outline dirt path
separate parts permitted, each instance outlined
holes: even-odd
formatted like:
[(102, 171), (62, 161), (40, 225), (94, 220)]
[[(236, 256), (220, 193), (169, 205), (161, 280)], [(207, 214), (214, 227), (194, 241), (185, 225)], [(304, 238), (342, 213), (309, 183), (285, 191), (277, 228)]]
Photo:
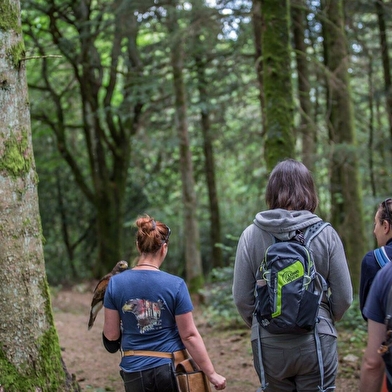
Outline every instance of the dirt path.
[[(107, 353), (102, 344), (101, 336), (103, 323), (103, 311), (100, 312), (92, 329), (88, 331), (87, 326), (92, 287), (79, 286), (71, 290), (63, 290), (53, 296), (52, 302), (56, 327), (58, 331), (63, 357), (69, 372), (75, 375), (77, 380), (83, 391), (97, 392), (114, 391), (123, 392), (123, 385), (119, 373), (118, 365), (120, 358), (118, 353), (114, 354)], [(216, 331), (209, 327), (203, 319), (203, 315), (199, 312), (195, 312), (195, 319), (216, 369), (227, 378), (227, 392), (255, 392), (258, 387), (258, 380), (253, 367), (249, 337), (249, 331)], [(336, 391), (352, 392), (357, 391), (357, 380), (339, 378), (337, 384)]]

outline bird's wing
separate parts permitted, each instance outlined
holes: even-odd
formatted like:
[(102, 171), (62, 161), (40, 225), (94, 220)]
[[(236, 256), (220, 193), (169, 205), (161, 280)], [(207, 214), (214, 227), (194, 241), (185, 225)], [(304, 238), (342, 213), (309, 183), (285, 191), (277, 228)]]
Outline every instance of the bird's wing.
[(108, 274), (98, 282), (94, 290), (91, 306), (93, 308), (98, 302), (103, 301), (106, 290), (111, 276), (111, 274)]
[(93, 296), (90, 309), (90, 315), (88, 325), (88, 326), (89, 331), (92, 327), (99, 311), (102, 310), (104, 297), (111, 275), (110, 273), (103, 278), (99, 281), (94, 290)]
[(88, 325), (88, 329), (90, 330), (94, 323), (98, 313), (103, 307), (103, 302), (105, 294), (110, 278), (114, 275), (121, 272), (125, 271), (128, 267), (128, 263), (124, 261), (119, 261), (115, 266), (112, 271), (103, 277), (97, 284), (94, 290), (93, 295), (92, 302), (91, 300), (90, 315)]

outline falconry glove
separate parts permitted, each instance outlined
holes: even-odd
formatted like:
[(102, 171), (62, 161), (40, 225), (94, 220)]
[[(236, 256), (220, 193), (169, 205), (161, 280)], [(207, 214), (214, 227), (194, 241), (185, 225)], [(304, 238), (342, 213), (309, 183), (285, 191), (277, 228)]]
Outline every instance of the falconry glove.
[(106, 350), (110, 353), (115, 353), (120, 349), (121, 345), (121, 333), (118, 339), (113, 341), (107, 339), (103, 332), (102, 333), (103, 344)]

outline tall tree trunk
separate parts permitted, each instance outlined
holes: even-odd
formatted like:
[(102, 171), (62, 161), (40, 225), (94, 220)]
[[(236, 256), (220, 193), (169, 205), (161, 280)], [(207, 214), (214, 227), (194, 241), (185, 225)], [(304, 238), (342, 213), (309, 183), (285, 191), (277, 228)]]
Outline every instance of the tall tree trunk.
[(314, 167), (316, 150), (316, 131), (312, 117), (312, 106), (310, 98), (310, 91), (309, 70), (307, 58), (307, 46), (305, 42), (305, 36), (306, 6), (305, 0), (292, 0), (292, 27), (297, 65), (298, 83), (298, 91), (300, 107), (300, 133), (302, 137), (302, 156), (303, 162), (309, 170), (313, 171)]
[(1, 108), (0, 125), (0, 239), (1, 246), (0, 259), (0, 354), (0, 389), (8, 392), (53, 391), (73, 391), (67, 371), (63, 367), (59, 342), (53, 319), (48, 284), (46, 278), (42, 242), (42, 232), (38, 204), (37, 185), (38, 181), (32, 147), (30, 118), (24, 58), (24, 45), (20, 21), (20, 7), (19, 0), (4, 0), (2, 6), (2, 20), (0, 24), (0, 72), (1, 76), (0, 101)]
[(293, 131), (293, 105), (291, 74), (291, 59), (289, 33), (289, 0), (262, 0), (261, 13), (263, 21), (262, 41), (263, 55), (263, 80), (265, 103), (266, 127), (265, 156), (268, 171), (272, 169), (278, 161), (286, 158), (295, 157), (295, 147)]
[(385, 13), (383, 0), (376, 0), (375, 3), (378, 18), (379, 34), (383, 67), (384, 76), (384, 80), (386, 100), (386, 108), (388, 116), (389, 125), (391, 150), (392, 150), (392, 84), (390, 64), (388, 48), (387, 33), (387, 28), (385, 22)]
[(212, 249), (212, 267), (223, 267), (223, 256), (222, 247), (219, 245), (222, 243), (220, 214), (217, 190), (216, 182), (212, 132), (210, 123), (209, 104), (207, 89), (207, 82), (205, 72), (205, 66), (202, 60), (198, 55), (195, 59), (197, 69), (198, 81), (198, 86), (200, 98), (201, 110), (201, 126), (203, 137), (203, 146), (205, 161), (205, 171), (208, 189), (210, 217), (210, 234)]
[(329, 137), (332, 148), (331, 165), (331, 197), (332, 223), (342, 237), (350, 267), (355, 291), (359, 283), (360, 263), (366, 249), (364, 247), (366, 243), (363, 219), (362, 197), (358, 166), (358, 159), (355, 138), (354, 122), (348, 71), (348, 60), (347, 43), (344, 30), (343, 8), (341, 0), (323, 0), (324, 20), (323, 31), (326, 59), (328, 103), (327, 113), (329, 113), (328, 120)]
[(189, 288), (191, 292), (195, 292), (203, 286), (204, 280), (201, 260), (199, 230), (196, 214), (197, 208), (192, 159), (188, 128), (187, 116), (186, 93), (183, 74), (183, 58), (184, 54), (183, 39), (183, 33), (179, 27), (178, 18), (175, 0), (170, 0), (168, 8), (168, 29), (171, 34), (171, 46), (170, 50), (175, 100), (175, 107), (177, 130), (179, 140), (180, 164), (182, 183), (182, 192), (184, 207), (184, 218), (186, 277)]

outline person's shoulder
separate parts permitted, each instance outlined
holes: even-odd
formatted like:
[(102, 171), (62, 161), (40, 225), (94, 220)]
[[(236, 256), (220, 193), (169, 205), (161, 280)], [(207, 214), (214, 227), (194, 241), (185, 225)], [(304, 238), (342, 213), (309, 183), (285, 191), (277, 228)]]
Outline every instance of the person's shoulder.
[(335, 228), (334, 228), (330, 222), (326, 221), (320, 219), (317, 223), (316, 221), (316, 228), (318, 223), (319, 226), (320, 224), (319, 232), (317, 236), (318, 237), (322, 239), (322, 241), (328, 241), (332, 243), (337, 242), (341, 242), (340, 236), (339, 235)]
[(385, 286), (390, 286), (392, 283), (392, 262), (390, 262), (387, 264), (377, 272), (377, 274), (375, 278), (374, 284), (381, 288)]
[(370, 250), (364, 255), (362, 261), (362, 265), (374, 266), (378, 266), (378, 264), (376, 262), (376, 260), (374, 254), (374, 250)]
[(127, 280), (133, 275), (130, 274), (132, 270), (133, 269), (128, 269), (120, 273), (115, 274), (109, 278), (111, 279), (109, 280), (118, 282), (120, 281)]
[(179, 276), (165, 271), (161, 271), (161, 275), (160, 275), (163, 279), (167, 281), (172, 282), (180, 283), (185, 282), (183, 278)]

